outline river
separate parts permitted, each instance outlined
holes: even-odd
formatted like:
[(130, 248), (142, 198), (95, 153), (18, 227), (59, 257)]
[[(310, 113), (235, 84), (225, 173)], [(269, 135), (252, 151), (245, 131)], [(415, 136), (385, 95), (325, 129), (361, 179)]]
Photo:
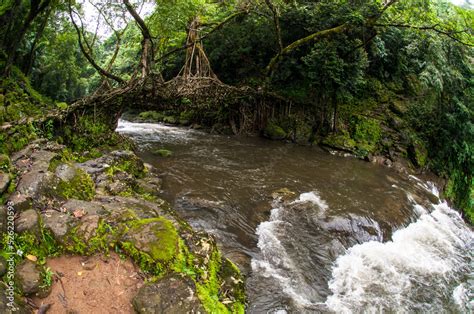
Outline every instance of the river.
[[(256, 137), (231, 137), (207, 134), (201, 131), (158, 124), (128, 122), (120, 119), (117, 131), (130, 137), (138, 144), (140, 157), (161, 171), (163, 181), (162, 196), (195, 228), (214, 234), (224, 254), (239, 265), (247, 277), (248, 313), (381, 312), (468, 312), (474, 309), (474, 232), (448, 204), (440, 199), (436, 187), (424, 178), (398, 174), (393, 170), (349, 157), (332, 155), (315, 146), (300, 146), (288, 143), (275, 142)], [(160, 157), (152, 152), (163, 147), (173, 152), (171, 157)]]

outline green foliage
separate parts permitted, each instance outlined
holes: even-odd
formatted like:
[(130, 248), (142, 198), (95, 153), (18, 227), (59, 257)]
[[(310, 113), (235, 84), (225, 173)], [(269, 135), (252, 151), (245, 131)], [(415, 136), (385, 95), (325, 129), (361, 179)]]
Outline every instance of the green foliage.
[(62, 13), (58, 12), (57, 15), (49, 19), (49, 23), (44, 31), (43, 37), (37, 47), (37, 56), (31, 72), (32, 84), (39, 92), (61, 102), (56, 105), (61, 109), (65, 109), (64, 102), (70, 102), (76, 99), (84, 96), (95, 89), (98, 84), (98, 78), (94, 76), (95, 72), (83, 56), (78, 47), (77, 35), (68, 19)]
[(52, 285), (53, 281), (53, 277), (54, 273), (49, 267), (43, 267), (41, 272), (40, 274), (42, 285), (41, 283), (40, 288), (48, 288)]
[(358, 148), (370, 152), (374, 151), (381, 137), (381, 133), (380, 122), (375, 119), (362, 116), (354, 116), (351, 120), (350, 126), (350, 130), (351, 136), (355, 141)]
[(18, 125), (12, 128), (8, 132), (8, 134), (4, 133), (0, 133), (0, 153), (8, 154), (19, 150), (26, 146), (28, 143), (37, 138), (36, 128), (30, 123), (23, 125)]

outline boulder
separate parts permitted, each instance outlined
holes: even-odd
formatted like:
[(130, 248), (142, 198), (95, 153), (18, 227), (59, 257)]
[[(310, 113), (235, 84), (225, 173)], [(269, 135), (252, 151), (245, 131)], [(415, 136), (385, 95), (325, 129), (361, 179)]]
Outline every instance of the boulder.
[(28, 260), (25, 260), (19, 264), (16, 269), (16, 281), (20, 289), (25, 296), (30, 296), (39, 292), (41, 283), (41, 276), (39, 267), (34, 263)]
[(125, 241), (130, 242), (137, 249), (148, 254), (152, 258), (156, 261), (167, 263), (169, 261), (176, 255), (178, 247), (178, 239), (179, 239), (177, 231), (173, 225), (172, 222), (162, 217), (144, 219), (136, 221), (132, 224), (124, 237)]
[(54, 210), (47, 210), (42, 216), (44, 227), (52, 232), (56, 239), (60, 239), (66, 235), (71, 227), (71, 224), (74, 218), (68, 213), (59, 212)]
[(206, 313), (196, 293), (196, 289), (194, 283), (190, 278), (184, 277), (179, 277), (176, 275), (172, 275), (164, 278), (155, 283), (145, 285), (141, 287), (138, 293), (134, 298), (132, 302), (136, 312), (142, 314), (169, 313), (169, 314), (192, 313)]
[[(10, 198), (10, 199), (14, 204), (16, 210), (24, 210), (30, 208), (33, 202), (41, 192), (46, 182), (50, 177), (48, 170), (50, 162), (57, 154), (49, 151), (40, 150), (34, 152), (26, 159), (18, 159), (15, 163), (18, 169), (26, 170), (26, 172), (20, 175), (16, 190)], [(26, 156), (20, 155), (24, 157)]]
[(33, 209), (30, 209), (23, 212), (21, 212), (19, 216), (15, 222), (15, 226), (16, 230), (18, 233), (29, 232), (35, 233), (35, 232), (39, 231), (38, 222), (38, 216), (37, 212)]
[(0, 172), (0, 194), (5, 192), (7, 189), (9, 185), (10, 181), (10, 176), (8, 173)]
[(9, 314), (27, 314), (33, 313), (26, 305), (22, 298), (19, 297), (9, 290), (5, 286), (1, 281), (0, 284), (0, 313)]
[(78, 212), (82, 212), (86, 215), (100, 215), (108, 213), (100, 203), (84, 201), (81, 200), (71, 199), (62, 205), (62, 209), (73, 215)]

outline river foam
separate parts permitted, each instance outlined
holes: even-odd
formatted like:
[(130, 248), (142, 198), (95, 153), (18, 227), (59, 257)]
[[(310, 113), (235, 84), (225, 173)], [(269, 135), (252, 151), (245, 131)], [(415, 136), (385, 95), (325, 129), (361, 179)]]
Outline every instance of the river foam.
[(457, 305), (457, 311), (463, 311), (474, 305), (467, 301), (472, 289), (455, 283), (467, 281), (467, 274), (472, 271), (474, 240), (473, 233), (463, 221), (459, 214), (448, 206), (445, 201), (435, 205), (432, 211), (420, 210), (421, 205), (415, 204), (415, 210), (421, 214), (418, 220), (393, 234), (392, 240), (384, 243), (371, 241), (351, 247), (346, 254), (338, 257), (333, 268), (329, 287), (333, 294), (325, 301), (328, 308), (338, 313), (349, 313), (362, 310), (369, 312), (391, 311), (402, 312), (420, 311), (425, 312), (453, 310)]
[(119, 119), (116, 131), (119, 133), (131, 136), (135, 139), (134, 140), (140, 143), (147, 142), (145, 143), (160, 142), (188, 142), (193, 131), (185, 128), (179, 128), (174, 126), (170, 126), (160, 123), (139, 123), (131, 122), (121, 119)]
[[(279, 285), (284, 294), (290, 298), (295, 305), (304, 308), (312, 307), (318, 305), (313, 301), (317, 298), (317, 294), (314, 288), (306, 282), (304, 272), (292, 256), (288, 250), (288, 245), (282, 242), (288, 237), (288, 232), (298, 226), (293, 226), (292, 222), (286, 219), (286, 207), (281, 204), (271, 210), (270, 220), (261, 223), (256, 230), (258, 237), (258, 246), (261, 252), (261, 257), (251, 261), (252, 271), (266, 278), (270, 278), (275, 284)], [(310, 203), (318, 206), (322, 212), (328, 208), (327, 203), (320, 197), (318, 192), (315, 191), (301, 194), (298, 199), (289, 204)]]

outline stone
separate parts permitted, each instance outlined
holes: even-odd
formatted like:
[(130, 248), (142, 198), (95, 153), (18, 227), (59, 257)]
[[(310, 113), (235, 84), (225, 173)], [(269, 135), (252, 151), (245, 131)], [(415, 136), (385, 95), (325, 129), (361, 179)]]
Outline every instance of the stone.
[(5, 192), (7, 189), (11, 180), (10, 181), (10, 176), (8, 173), (0, 172), (0, 194)]
[(81, 236), (85, 241), (89, 241), (96, 233), (99, 221), (99, 216), (95, 215), (88, 215), (81, 219), (81, 222), (77, 230), (77, 233), (81, 235)]
[(49, 210), (44, 213), (42, 217), (45, 228), (49, 229), (57, 239), (65, 236), (69, 230), (71, 226), (70, 225), (73, 220), (73, 218), (70, 214), (66, 213), (59, 212), (54, 210)]
[(162, 217), (158, 217), (156, 218), (144, 219), (136, 221), (134, 225), (131, 226), (124, 237), (124, 240), (131, 243), (135, 248), (148, 254), (156, 261), (165, 262), (165, 263), (169, 261), (176, 255), (178, 246), (178, 236), (177, 231), (173, 225), (172, 222)]
[(287, 137), (287, 133), (281, 127), (274, 123), (270, 122), (268, 124), (263, 131), (263, 135), (268, 138), (274, 140), (282, 140), (286, 138)]
[(147, 177), (143, 179), (139, 179), (137, 180), (137, 184), (141, 191), (145, 193), (149, 193), (150, 194), (155, 195), (159, 192), (161, 188), (162, 181), (161, 179), (157, 177), (151, 176), (152, 177)]
[(38, 216), (37, 212), (33, 209), (30, 209), (23, 212), (21, 212), (15, 223), (16, 232), (21, 233), (28, 231), (33, 233), (37, 231), (39, 231), (38, 224)]
[(5, 285), (0, 281), (0, 313), (5, 314), (26, 314), (26, 313), (30, 314), (33, 312), (27, 308), (25, 302), (18, 295), (12, 294), (11, 299), (9, 299), (10, 295), (9, 291)]
[(134, 298), (132, 302), (136, 312), (142, 314), (168, 313), (169, 314), (194, 313), (206, 313), (196, 293), (196, 289), (194, 283), (191, 279), (186, 277), (182, 278), (177, 276), (168, 276), (155, 283), (142, 286), (138, 293)]
[(102, 215), (107, 213), (107, 212), (103, 207), (102, 205), (98, 203), (79, 200), (73, 199), (71, 199), (62, 205), (62, 209), (65, 211), (69, 212), (70, 214), (74, 214), (74, 212), (80, 211), (84, 211), (85, 214), (90, 215)]
[(60, 179), (64, 181), (69, 181), (73, 179), (76, 174), (76, 172), (75, 168), (67, 164), (61, 164), (56, 168), (55, 175)]
[(173, 155), (172, 151), (165, 149), (158, 149), (154, 151), (153, 152), (153, 153), (162, 157), (169, 157)]
[(106, 189), (110, 194), (114, 195), (118, 195), (128, 190), (128, 187), (126, 183), (120, 181), (116, 181), (116, 182), (109, 183), (106, 188)]
[(25, 260), (19, 264), (16, 269), (16, 281), (20, 289), (25, 296), (30, 296), (40, 291), (41, 280), (41, 276), (40, 271), (36, 264), (28, 260)]
[(50, 162), (57, 154), (52, 152), (40, 150), (32, 153), (26, 165), (20, 159), (16, 162), (18, 169), (28, 169), (25, 173), (20, 176), (15, 193), (8, 199), (13, 202), (17, 210), (24, 210), (30, 208), (33, 202), (41, 192), (45, 182), (47, 182), (51, 176), (48, 170)]

